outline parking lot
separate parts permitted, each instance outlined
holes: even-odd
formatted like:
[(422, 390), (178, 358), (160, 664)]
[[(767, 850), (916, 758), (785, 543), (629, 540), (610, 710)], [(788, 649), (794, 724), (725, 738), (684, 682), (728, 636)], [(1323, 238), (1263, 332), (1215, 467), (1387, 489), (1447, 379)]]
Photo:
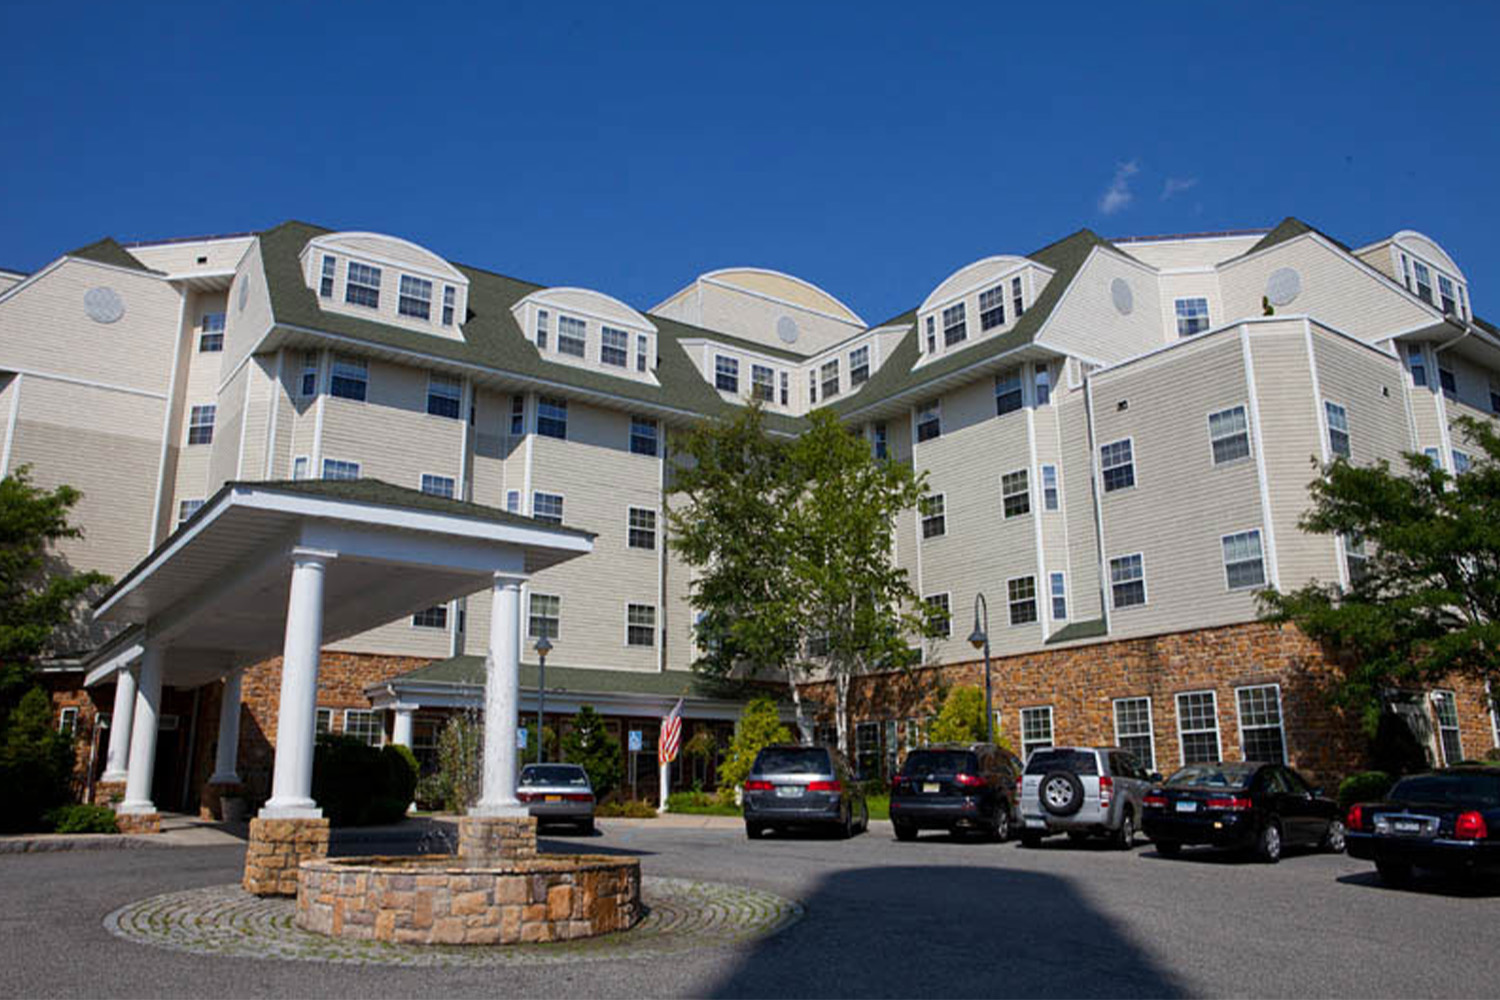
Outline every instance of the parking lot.
[[(160, 892), (237, 881), (244, 852), (236, 846), (0, 856), (0, 957), (6, 970), (0, 988), (2, 996), (160, 995), (355, 996), (619, 996), (623, 995), (786, 996), (1033, 995), (1091, 996), (1492, 995), (1500, 966), (1494, 943), (1499, 885), (1428, 884), (1416, 892), (1383, 888), (1366, 865), (1339, 855), (1292, 853), (1274, 867), (1190, 852), (1169, 862), (1144, 844), (1125, 854), (1053, 837), (1040, 850), (925, 834), (914, 843), (899, 843), (886, 822), (851, 841), (773, 836), (751, 843), (734, 821), (675, 822), (602, 820), (596, 838), (543, 837), (547, 850), (631, 851), (641, 857), (645, 874), (735, 883), (791, 897), (806, 908), (804, 919), (772, 938), (741, 948), (593, 963), (567, 962), (495, 970), (402, 968), (190, 956), (111, 937), (101, 922), (116, 907)], [(344, 844), (343, 854), (416, 848), (410, 836), (398, 842)]]

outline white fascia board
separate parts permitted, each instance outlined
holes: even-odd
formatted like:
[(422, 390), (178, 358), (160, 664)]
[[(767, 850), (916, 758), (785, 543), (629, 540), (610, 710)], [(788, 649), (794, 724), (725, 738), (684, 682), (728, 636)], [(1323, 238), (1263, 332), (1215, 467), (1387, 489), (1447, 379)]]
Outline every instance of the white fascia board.
[[(705, 699), (689, 696), (556, 690), (548, 688), (546, 706), (559, 712), (575, 712), (584, 704), (590, 705), (603, 715), (626, 715), (652, 717), (664, 714), (682, 697), (684, 718), (738, 719), (743, 703), (719, 699)], [(376, 709), (389, 708), (397, 704), (413, 705), (419, 708), (481, 708), (484, 698), (484, 686), (477, 684), (403, 682), (397, 678), (368, 686), (364, 692)], [(523, 710), (536, 711), (537, 700), (536, 691), (522, 687), (521, 702)]]
[(84, 680), (84, 687), (88, 688), (102, 682), (112, 676), (118, 671), (129, 666), (144, 654), (144, 641), (136, 641), (123, 648), (89, 671)]

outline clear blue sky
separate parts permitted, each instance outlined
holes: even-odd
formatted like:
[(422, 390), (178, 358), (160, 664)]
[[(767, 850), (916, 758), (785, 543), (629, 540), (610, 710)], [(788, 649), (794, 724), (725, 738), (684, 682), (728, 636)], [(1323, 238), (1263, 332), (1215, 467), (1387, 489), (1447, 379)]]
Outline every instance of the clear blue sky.
[(287, 218), (404, 235), (456, 260), (539, 282), (593, 286), (646, 308), (709, 268), (743, 264), (784, 269), (822, 285), (874, 323), (913, 305), (954, 268), (985, 254), (1029, 251), (1086, 225), (1108, 236), (1272, 225), (1291, 213), (1356, 246), (1408, 226), (1428, 232), (1453, 252), (1471, 280), (1480, 314), (1497, 314), (1491, 278), (1499, 283), (1500, 82), (1493, 68), (1500, 4), (1227, 4), (744, 4), (731, 13), (710, 5), (369, 3), (359, 4), (12, 4), (6, 11), (0, 170), (0, 265), (32, 270), (68, 249), (107, 234), (125, 240), (265, 228)]

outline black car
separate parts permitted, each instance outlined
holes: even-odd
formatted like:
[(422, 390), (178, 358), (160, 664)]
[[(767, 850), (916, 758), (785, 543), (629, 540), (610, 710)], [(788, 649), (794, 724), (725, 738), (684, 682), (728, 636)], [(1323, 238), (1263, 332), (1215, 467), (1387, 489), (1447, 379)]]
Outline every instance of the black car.
[(1414, 867), (1454, 870), (1467, 870), (1490, 874), (1500, 873), (1500, 767), (1462, 766), (1401, 778), (1381, 802), (1354, 804), (1346, 818), (1348, 855), (1374, 862), (1382, 881), (1399, 886), (1410, 881)]
[(768, 830), (782, 831), (789, 828), (815, 826), (833, 829), (845, 838), (868, 829), (869, 815), (862, 788), (845, 758), (837, 749), (823, 746), (773, 745), (764, 748), (758, 753), (743, 787), (743, 813), (748, 837), (755, 840)]
[(900, 772), (891, 779), (890, 815), (897, 838), (906, 842), (916, 838), (920, 829), (943, 829), (953, 832), (981, 832), (1002, 842), (1009, 837), (1013, 820), (1017, 818), (1013, 793), (1022, 770), (1021, 762), (1007, 750), (993, 744), (977, 743), (969, 744), (939, 744), (911, 751)]
[(1251, 851), (1258, 859), (1272, 864), (1280, 859), (1284, 846), (1317, 846), (1336, 853), (1344, 848), (1345, 832), (1337, 804), (1291, 769), (1277, 763), (1222, 763), (1196, 764), (1181, 768), (1144, 799), (1143, 829), (1161, 855), (1173, 858), (1183, 845), (1202, 845)]

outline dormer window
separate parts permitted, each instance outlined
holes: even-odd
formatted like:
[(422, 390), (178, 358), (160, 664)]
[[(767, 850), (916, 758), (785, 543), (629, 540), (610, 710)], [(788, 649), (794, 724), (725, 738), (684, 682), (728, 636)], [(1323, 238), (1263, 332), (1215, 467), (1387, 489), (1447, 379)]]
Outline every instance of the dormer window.
[(1003, 283), (981, 293), (979, 300), (981, 326), (982, 332), (1001, 326), (1005, 324), (1005, 292)]
[(600, 360), (602, 364), (614, 367), (624, 368), (628, 366), (629, 356), (629, 336), (626, 331), (607, 326), (601, 326), (601, 337)]
[(350, 260), (348, 267), (345, 301), (350, 304), (363, 306), (375, 309), (379, 309), (379, 298), (382, 275), (381, 269)]
[(720, 355), (716, 355), (715, 360), (715, 386), (720, 391), (738, 395), (739, 366), (737, 359)]
[(935, 354), (937, 349), (936, 343), (935, 320), (933, 316), (928, 316), (926, 320), (926, 352), (930, 355)]
[(638, 334), (636, 340), (636, 371), (643, 373), (647, 372), (649, 361), (649, 337), (643, 334)]
[(559, 353), (582, 358), (586, 357), (586, 332), (587, 326), (584, 321), (568, 316), (558, 315), (557, 349)]
[(965, 304), (961, 302), (942, 310), (945, 347), (951, 347), (965, 340), (967, 335), (966, 330), (966, 315)]
[(868, 345), (857, 348), (849, 354), (850, 372), (850, 380), (851, 388), (868, 381), (870, 373), (870, 349)]
[(442, 318), (442, 326), (452, 326), (454, 322), (456, 301), (456, 289), (450, 285), (445, 285), (443, 291)]
[(1416, 281), (1416, 293), (1418, 297), (1429, 304), (1433, 304), (1433, 298), (1430, 271), (1424, 263), (1414, 259), (1413, 264)]
[(547, 310), (538, 310), (536, 321), (536, 344), (539, 350), (546, 351), (548, 344), (548, 324), (549, 318)]
[(332, 298), (334, 293), (336, 266), (336, 258), (332, 255), (323, 255), (321, 263), (320, 296), (324, 298)]
[(401, 275), (399, 285), (398, 314), (422, 320), (430, 319), (432, 288), (432, 282), (408, 275)]
[(789, 405), (789, 373), (783, 370), (780, 374), (780, 404), (784, 407)]
[(1024, 313), (1024, 301), (1022, 280), (1021, 276), (1017, 275), (1011, 279), (1011, 288), (1013, 311), (1014, 315), (1018, 320)]
[(838, 395), (840, 391), (840, 379), (839, 362), (836, 358), (823, 364), (821, 368), (821, 377), (822, 391), (825, 401)]
[(1438, 287), (1442, 310), (1445, 315), (1454, 315), (1457, 311), (1456, 295), (1453, 283), (1447, 276), (1440, 273), (1438, 277)]

